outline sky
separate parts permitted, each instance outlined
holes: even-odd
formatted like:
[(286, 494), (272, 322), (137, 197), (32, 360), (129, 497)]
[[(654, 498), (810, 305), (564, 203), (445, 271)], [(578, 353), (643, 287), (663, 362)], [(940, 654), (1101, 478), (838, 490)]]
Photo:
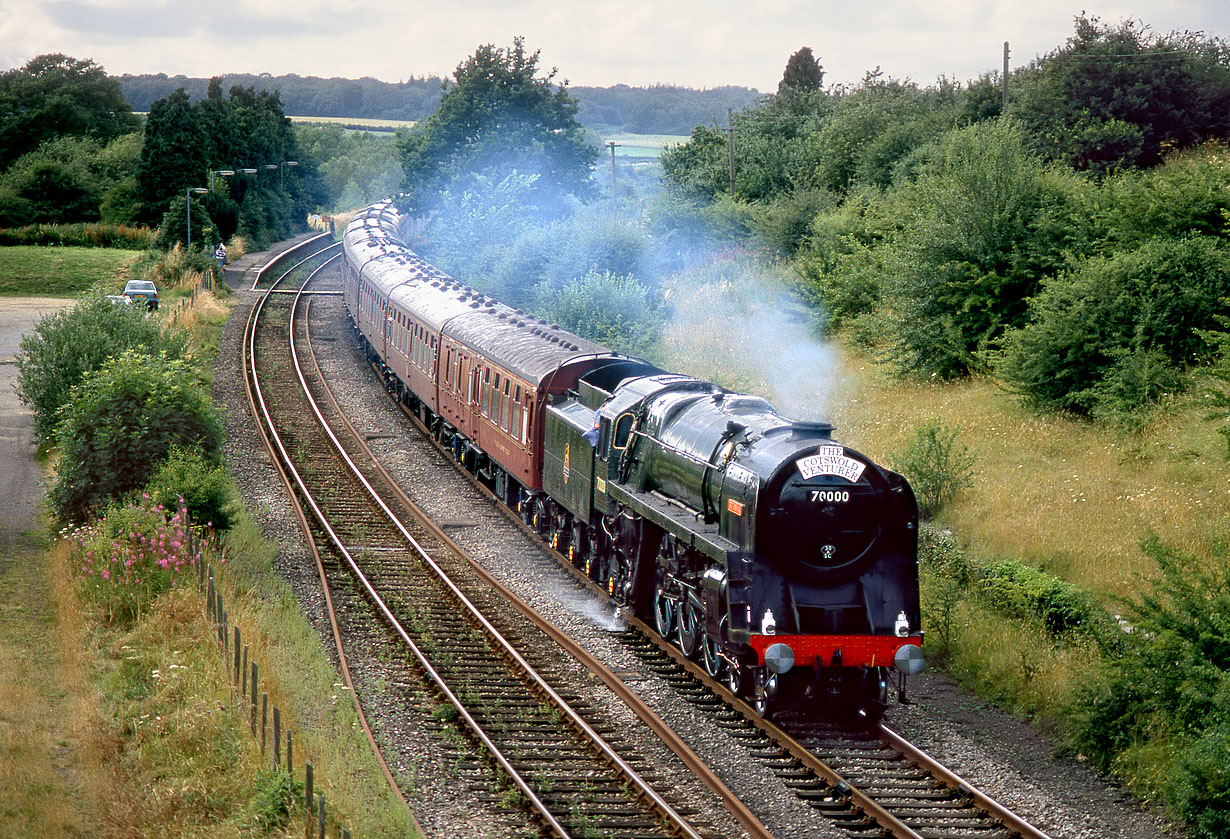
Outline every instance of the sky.
[(0, 71), (21, 66), (37, 55), (54, 52), (97, 62), (111, 75), (160, 73), (201, 77), (238, 73), (382, 79), (391, 82), (429, 75), (447, 75), (481, 44), (510, 45), (516, 35), (524, 36), (527, 48), (541, 50), (540, 68), (560, 70), (557, 78), (581, 86), (670, 84), (698, 88), (736, 85), (774, 92), (788, 57), (802, 46), (810, 47), (826, 71), (825, 82), (854, 84), (877, 65), (887, 77), (928, 85), (941, 76), (964, 82), (1002, 67), (1004, 41), (1010, 42), (1011, 66), (1021, 66), (1063, 44), (1073, 31), (1073, 18), (1084, 12), (1112, 25), (1129, 18), (1144, 23), (1155, 33), (1190, 30), (1230, 39), (1230, 1), (1215, 0), (1116, 0), (1097, 6), (1063, 0), (948, 0), (936, 4), (914, 0), (763, 0), (753, 3), (724, 0), (601, 0), (569, 3), (556, 0), (465, 0), (426, 3), (419, 0), (65, 0), (0, 0)]

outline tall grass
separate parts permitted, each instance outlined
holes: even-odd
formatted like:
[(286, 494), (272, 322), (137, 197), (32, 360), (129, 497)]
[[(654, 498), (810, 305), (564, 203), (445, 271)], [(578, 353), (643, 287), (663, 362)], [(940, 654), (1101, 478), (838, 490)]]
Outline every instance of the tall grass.
[(47, 246), (65, 246), (143, 250), (155, 246), (156, 230), (148, 227), (91, 223), (70, 224), (41, 224), (10, 228), (0, 228), (0, 246), (24, 245)]
[(988, 558), (1015, 557), (1102, 595), (1126, 596), (1137, 590), (1138, 575), (1151, 575), (1155, 566), (1140, 549), (1142, 539), (1154, 532), (1172, 546), (1210, 558), (1230, 524), (1230, 494), (1223, 441), (1195, 403), (1176, 402), (1138, 435), (1129, 435), (1087, 422), (1029, 412), (991, 380), (976, 378), (947, 385), (900, 381), (884, 377), (874, 362), (848, 350), (850, 369), (865, 382), (855, 399), (835, 405), (834, 416), (842, 438), (880, 459), (903, 446), (913, 432), (932, 416), (962, 428), (962, 439), (978, 457), (971, 487), (962, 492), (938, 519)]

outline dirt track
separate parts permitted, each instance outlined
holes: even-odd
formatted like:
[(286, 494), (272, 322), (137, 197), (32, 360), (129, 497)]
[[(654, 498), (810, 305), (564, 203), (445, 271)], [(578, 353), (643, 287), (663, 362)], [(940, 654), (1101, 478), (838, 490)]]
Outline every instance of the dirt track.
[(0, 298), (0, 472), (4, 477), (0, 482), (0, 553), (9, 553), (3, 549), (39, 525), (38, 512), (41, 495), (41, 472), (35, 457), (30, 411), (18, 401), (16, 393), (17, 369), (14, 360), (23, 334), (31, 331), (43, 315), (74, 304), (75, 300), (56, 298)]

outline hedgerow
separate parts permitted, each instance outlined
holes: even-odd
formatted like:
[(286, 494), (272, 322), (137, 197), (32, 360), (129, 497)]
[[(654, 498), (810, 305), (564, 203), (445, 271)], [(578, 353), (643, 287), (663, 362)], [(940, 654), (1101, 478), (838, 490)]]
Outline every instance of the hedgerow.
[(0, 246), (32, 245), (113, 248), (140, 250), (154, 247), (157, 231), (148, 227), (119, 224), (84, 223), (68, 224), (38, 224), (7, 228), (0, 228)]
[(132, 348), (138, 348), (151, 355), (163, 354), (172, 359), (183, 356), (186, 351), (186, 338), (182, 334), (163, 330), (159, 321), (149, 318), (139, 307), (114, 305), (99, 295), (81, 300), (75, 307), (44, 316), (36, 325), (33, 331), (22, 338), (16, 361), (18, 373), (17, 392), (21, 401), (32, 409), (34, 433), (40, 442), (50, 441), (54, 436), (58, 411), (68, 400), (71, 389), (79, 383), (85, 374), (98, 369), (110, 358)]
[(102, 509), (146, 484), (155, 469), (175, 447), (186, 448), (198, 447), (210, 457), (216, 456), (221, 446), (221, 428), (215, 407), (186, 362), (161, 354), (152, 356), (138, 350), (128, 350), (105, 363), (98, 371), (86, 374), (61, 412), (57, 433), (60, 452), (58, 472), (47, 496), (53, 513), (60, 522), (81, 522), (94, 510)]

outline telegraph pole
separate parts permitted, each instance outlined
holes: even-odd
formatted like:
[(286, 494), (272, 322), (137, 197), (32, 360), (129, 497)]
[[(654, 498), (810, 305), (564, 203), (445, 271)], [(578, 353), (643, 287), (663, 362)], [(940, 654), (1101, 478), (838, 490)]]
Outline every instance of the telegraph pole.
[(1003, 93), (1002, 110), (1006, 114), (1009, 102), (1009, 42), (1005, 41), (1003, 47), (1003, 65), (1002, 88)]
[(608, 141), (607, 145), (609, 145), (611, 157), (611, 170), (612, 192), (612, 203), (614, 204), (616, 197), (616, 173), (615, 150), (620, 144), (618, 144), (613, 141)]
[(729, 183), (730, 195), (733, 200), (735, 193), (735, 174), (734, 149), (733, 108), (728, 108), (728, 125), (727, 129), (728, 137), (728, 151)]

